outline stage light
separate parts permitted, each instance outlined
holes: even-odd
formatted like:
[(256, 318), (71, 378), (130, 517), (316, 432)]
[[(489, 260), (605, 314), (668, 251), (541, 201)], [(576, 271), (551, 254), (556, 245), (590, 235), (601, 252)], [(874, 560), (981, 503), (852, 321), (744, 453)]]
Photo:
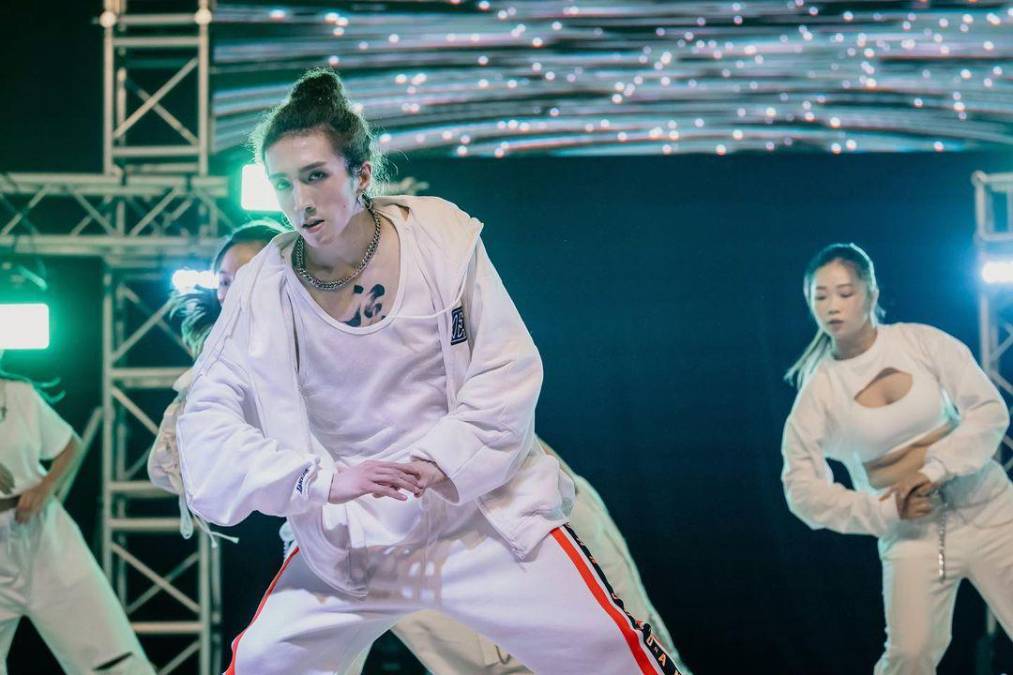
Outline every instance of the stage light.
[(281, 212), (273, 187), (267, 177), (263, 164), (249, 164), (242, 167), (241, 186), (241, 205), (244, 210), (257, 212)]
[(11, 255), (0, 261), (0, 350), (11, 349), (47, 349), (50, 342), (49, 319), (49, 309), (45, 301), (48, 286), (45, 277), (45, 267), (39, 259), (33, 256)]
[(1009, 285), (1013, 284), (1013, 259), (1005, 259), (1001, 260), (990, 260), (985, 262), (981, 268), (981, 276), (982, 280), (991, 285)]
[(2, 303), (0, 307), (0, 350), (33, 349), (48, 349), (50, 342), (49, 319), (49, 309), (47, 305), (42, 303)]
[(180, 269), (174, 272), (172, 276), (172, 284), (176, 291), (180, 293), (190, 293), (198, 287), (202, 287), (208, 289), (217, 289), (217, 278), (214, 272), (209, 270)]

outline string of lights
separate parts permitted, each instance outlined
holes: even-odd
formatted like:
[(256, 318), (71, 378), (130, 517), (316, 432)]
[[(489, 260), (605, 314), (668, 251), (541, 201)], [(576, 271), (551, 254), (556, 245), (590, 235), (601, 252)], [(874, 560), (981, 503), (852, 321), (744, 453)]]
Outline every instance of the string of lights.
[(538, 0), (403, 2), (304, 3), (297, 7), (220, 1), (215, 15), (214, 84), (215, 151), (240, 147), (263, 112), (283, 98), (295, 75), (310, 66), (331, 66), (341, 74), (351, 97), (381, 131), (380, 146), (391, 152), (501, 157), (532, 153), (566, 155), (610, 154), (729, 153), (741, 151), (952, 151), (1006, 147), (1013, 143), (1013, 4), (986, 1), (930, 2), (803, 0), (742, 2), (546, 1)]

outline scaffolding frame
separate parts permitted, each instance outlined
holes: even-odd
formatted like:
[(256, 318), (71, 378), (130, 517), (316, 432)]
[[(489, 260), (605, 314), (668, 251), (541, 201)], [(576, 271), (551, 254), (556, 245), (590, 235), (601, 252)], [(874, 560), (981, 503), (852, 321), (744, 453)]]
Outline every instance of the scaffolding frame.
[[(209, 114), (210, 35), (209, 30), (212, 19), (213, 0), (179, 0), (191, 10), (169, 13), (135, 12), (127, 0), (104, 0), (104, 10), (98, 21), (103, 30), (103, 168), (106, 175), (115, 175), (127, 171), (207, 176), (211, 126)], [(157, 116), (169, 127), (176, 142), (139, 142), (137, 134), (130, 133), (141, 121)], [(194, 102), (195, 108), (189, 111), (169, 110), (167, 95), (189, 86), (188, 102)], [(165, 79), (152, 93), (139, 82), (137, 74), (159, 72)], [(180, 118), (191, 119), (189, 125)]]
[[(168, 392), (189, 358), (176, 330), (168, 322), (168, 294), (152, 295), (151, 286), (165, 289), (166, 269), (210, 258), (216, 248), (218, 230), (233, 226), (227, 207), (227, 181), (219, 177), (123, 174), (119, 176), (76, 174), (0, 174), (0, 249), (45, 257), (93, 257), (102, 260), (102, 361), (101, 440), (102, 467), (100, 561), (143, 644), (168, 637), (182, 643), (177, 653), (157, 671), (168, 674), (187, 664), (186, 671), (210, 675), (221, 661), (219, 552), (202, 533), (186, 542), (179, 535), (179, 517), (172, 515), (153, 517), (134, 514), (160, 501), (162, 512), (173, 513), (177, 498), (154, 487), (146, 477), (146, 456), (157, 429), (161, 409), (148, 400), (152, 391)], [(135, 615), (159, 594), (171, 598), (186, 620), (140, 621)], [(146, 350), (149, 362), (153, 352), (160, 363), (138, 367), (135, 356), (151, 336), (160, 333), (160, 338), (177, 346), (179, 352)], [(143, 537), (160, 537), (157, 560), (145, 560), (136, 545)]]
[[(981, 284), (978, 295), (979, 341), (981, 367), (1003, 396), (1008, 405), (1013, 398), (1013, 294), (1001, 285), (990, 288)], [(1007, 260), (1013, 257), (1013, 173), (988, 174), (976, 171), (971, 178), (975, 191), (975, 208), (976, 228), (974, 237), (980, 265), (991, 259), (999, 257)], [(980, 675), (990, 674), (995, 642), (999, 634), (996, 617), (986, 608), (985, 632), (979, 644), (976, 672)], [(997, 459), (1008, 473), (1013, 475), (1013, 440), (1008, 429), (997, 451)]]
[[(209, 31), (214, 0), (179, 0), (190, 11), (145, 14), (141, 2), (132, 7), (129, 0), (106, 0), (98, 22), (103, 32), (103, 161), (100, 174), (0, 173), (0, 249), (30, 256), (94, 257), (102, 261), (102, 392), (99, 410), (102, 463), (100, 562), (143, 645), (158, 639), (173, 640), (172, 658), (156, 667), (161, 675), (181, 670), (208, 675), (221, 664), (220, 552), (202, 532), (186, 542), (179, 535), (179, 521), (173, 513), (177, 498), (154, 487), (146, 477), (146, 458), (163, 410), (152, 404), (152, 391), (166, 398), (189, 357), (177, 333), (168, 322), (168, 295), (150, 290), (164, 287), (166, 269), (211, 258), (220, 234), (233, 228), (227, 179), (208, 175), (209, 117)], [(149, 364), (134, 358), (153, 334), (180, 349), (146, 350)], [(140, 620), (142, 608), (159, 620)], [(156, 559), (145, 560), (145, 551), (157, 550)], [(149, 604), (157, 595), (163, 604), (154, 609)]]
[[(130, 618), (159, 592), (174, 599), (187, 620), (130, 621), (142, 641), (158, 636), (183, 636), (184, 646), (158, 672), (169, 673), (196, 657), (200, 675), (209, 674), (221, 661), (220, 558), (211, 541), (200, 534), (189, 543), (178, 539), (179, 523), (176, 517), (135, 517), (131, 511), (142, 502), (166, 497), (146, 477), (146, 451), (132, 455), (127, 431), (131, 418), (155, 438), (159, 410), (152, 416), (136, 400), (141, 392), (169, 389), (183, 369), (167, 367), (131, 368), (130, 353), (151, 331), (160, 330), (187, 354), (177, 334), (167, 325), (168, 301), (153, 309), (143, 302), (143, 292), (134, 286), (159, 277), (170, 242), (159, 242), (148, 236), (163, 255), (141, 266), (107, 264), (103, 273), (103, 437), (102, 564)], [(116, 205), (117, 238), (144, 238), (144, 234), (169, 234), (185, 259), (199, 252), (204, 261), (210, 256), (224, 212), (219, 201), (227, 196), (226, 180), (207, 176), (210, 123), (208, 112), (211, 0), (189, 0), (186, 12), (166, 13), (137, 12), (129, 0), (104, 0), (104, 10), (98, 21), (103, 30), (103, 167), (105, 175), (120, 177), (125, 184), (163, 181), (161, 194), (149, 202), (150, 209), (129, 228), (125, 202)], [(176, 545), (177, 563), (163, 573), (146, 563), (132, 546), (142, 537), (167, 535)], [(174, 142), (150, 142), (151, 135), (135, 131), (138, 125), (157, 116), (169, 130)], [(148, 587), (131, 600), (130, 574), (141, 576)], [(190, 571), (196, 571), (196, 588), (187, 593), (180, 582)], [(151, 92), (142, 84), (140, 75), (156, 76), (162, 82)], [(128, 310), (148, 317), (134, 328), (127, 325)], [(169, 94), (181, 92), (184, 110), (171, 109)], [(176, 232), (171, 231), (189, 210), (193, 218)]]

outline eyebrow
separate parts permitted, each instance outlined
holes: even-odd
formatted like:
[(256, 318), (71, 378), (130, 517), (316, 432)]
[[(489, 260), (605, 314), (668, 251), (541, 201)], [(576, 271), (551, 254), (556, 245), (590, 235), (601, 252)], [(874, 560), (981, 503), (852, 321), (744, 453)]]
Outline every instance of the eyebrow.
[[(853, 287), (854, 284), (849, 282), (849, 283), (840, 284), (836, 285), (837, 289), (848, 287)], [(825, 290), (828, 288), (825, 286), (821, 286), (819, 285), (814, 288), (817, 290)]]
[[(326, 161), (318, 161), (306, 165), (300, 168), (297, 172), (302, 173), (314, 169), (322, 167), (326, 165)], [(276, 172), (269, 175), (269, 179), (285, 175), (284, 172)]]

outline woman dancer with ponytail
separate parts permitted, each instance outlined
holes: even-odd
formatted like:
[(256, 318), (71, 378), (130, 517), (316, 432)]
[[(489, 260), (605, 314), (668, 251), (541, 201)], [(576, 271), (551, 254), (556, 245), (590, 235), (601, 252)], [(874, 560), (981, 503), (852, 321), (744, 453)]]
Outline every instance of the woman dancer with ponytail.
[(478, 238), (482, 225), (449, 203), (433, 198), (370, 198), (369, 191), (379, 165), (368, 127), (344, 95), (338, 78), (328, 70), (308, 73), (258, 130), (255, 141), (285, 214), (297, 231), (277, 238), (240, 274), (202, 351), (177, 429), (184, 489), (191, 509), (213, 523), (236, 524), (254, 510), (287, 517), (298, 543), (269, 589), (250, 627), (234, 641), (231, 673), (343, 672), (374, 639), (415, 610), (434, 609), (494, 639), (533, 670), (557, 673), (673, 673), (678, 671), (646, 625), (631, 618), (566, 522), (573, 502), (573, 484), (534, 436), (533, 413), (541, 382), (540, 357)]
[[(212, 261), (212, 269), (218, 282), (215, 290), (199, 286), (173, 297), (171, 315), (182, 317), (181, 330), (183, 342), (194, 359), (200, 354), (205, 341), (220, 313), (222, 304), (238, 271), (258, 254), (276, 236), (288, 230), (275, 221), (268, 219), (259, 219), (250, 222), (235, 230), (219, 248)], [(172, 387), (178, 394), (165, 410), (156, 438), (148, 457), (148, 472), (150, 480), (157, 486), (180, 497), (180, 532), (185, 539), (193, 534), (193, 523), (190, 511), (186, 504), (180, 469), (176, 433), (176, 423), (186, 399), (186, 393), (192, 380), (193, 372), (191, 368), (180, 376)], [(210, 535), (210, 530), (202, 520), (197, 521)]]
[[(933, 674), (950, 641), (955, 594), (961, 579), (968, 578), (983, 596), (1009, 635), (1013, 631), (1013, 487), (1003, 469), (993, 458), (1009, 422), (1007, 406), (964, 345), (936, 328), (918, 324), (879, 324), (878, 290), (872, 260), (855, 244), (834, 244), (817, 253), (805, 271), (804, 293), (819, 330), (815, 339), (786, 377), (800, 388), (784, 431), (782, 481), (790, 510), (810, 527), (877, 536), (882, 567), (887, 636), (885, 650), (875, 668), (876, 675)], [(851, 490), (833, 482), (826, 457), (845, 464), (855, 489)]]

